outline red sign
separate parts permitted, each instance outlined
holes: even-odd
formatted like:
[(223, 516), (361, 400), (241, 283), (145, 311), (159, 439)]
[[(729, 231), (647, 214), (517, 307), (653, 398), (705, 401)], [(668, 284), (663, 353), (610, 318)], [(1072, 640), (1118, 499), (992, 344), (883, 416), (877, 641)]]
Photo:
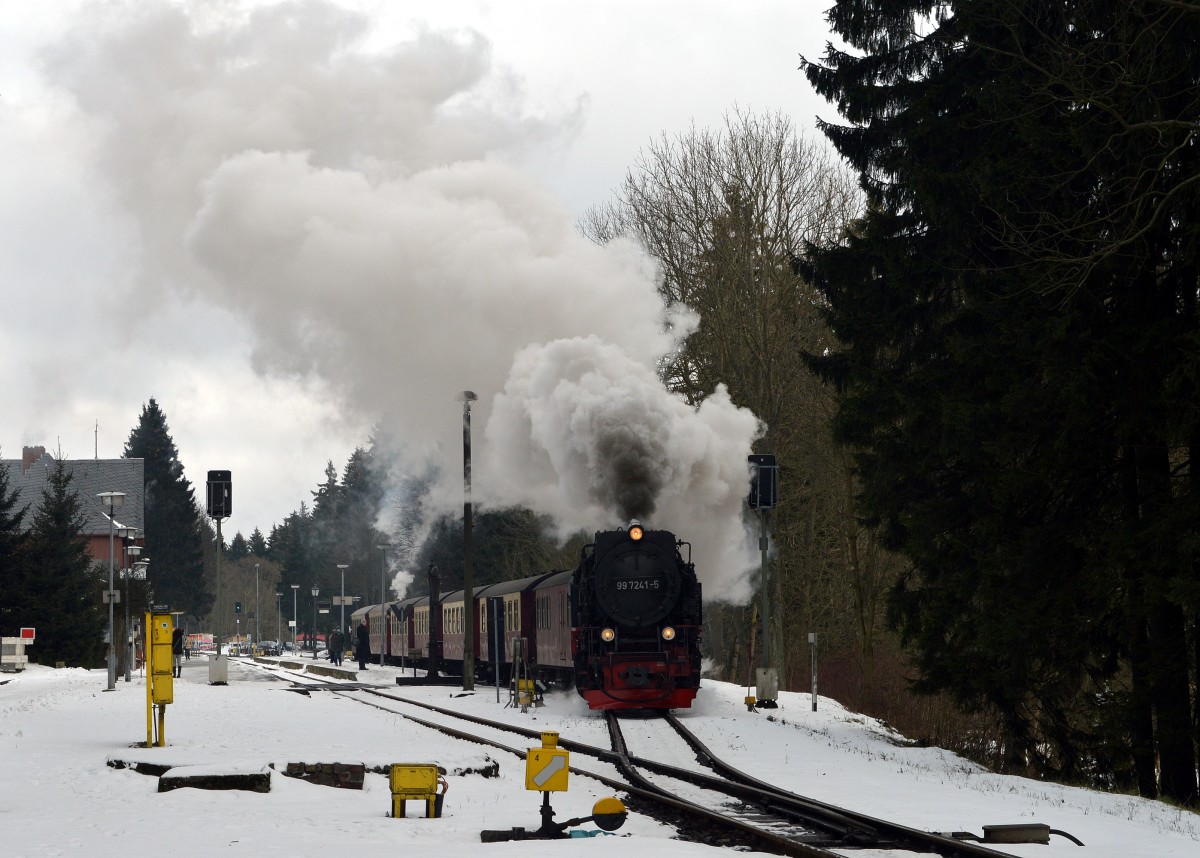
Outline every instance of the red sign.
[(35, 639), (35, 628), (29, 627), (21, 627), (19, 637), (23, 643), (32, 643)]

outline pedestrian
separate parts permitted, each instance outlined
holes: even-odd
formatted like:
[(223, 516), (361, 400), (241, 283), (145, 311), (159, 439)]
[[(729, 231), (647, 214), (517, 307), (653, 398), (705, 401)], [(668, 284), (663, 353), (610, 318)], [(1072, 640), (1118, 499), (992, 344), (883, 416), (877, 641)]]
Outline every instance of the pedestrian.
[(184, 645), (184, 630), (180, 627), (175, 627), (172, 633), (173, 676), (177, 678), (181, 677), (182, 664)]
[(183, 637), (184, 641), (183, 646), (184, 656), (185, 660), (190, 661), (191, 643), (190, 636), (185, 628), (183, 631)]
[(344, 636), (341, 629), (334, 629), (330, 636), (330, 653), (331, 659), (336, 666), (341, 666), (343, 661), (344, 653)]
[(357, 629), (357, 637), (356, 652), (360, 670), (368, 670), (366, 663), (371, 654), (370, 648), (368, 620), (364, 617), (361, 621)]

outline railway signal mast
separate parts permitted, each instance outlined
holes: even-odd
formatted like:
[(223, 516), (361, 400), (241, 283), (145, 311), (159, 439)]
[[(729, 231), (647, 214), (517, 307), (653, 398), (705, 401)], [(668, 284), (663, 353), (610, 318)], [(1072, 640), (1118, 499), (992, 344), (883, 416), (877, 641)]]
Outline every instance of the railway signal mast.
[(211, 470), (207, 474), (207, 514), (215, 521), (217, 534), (216, 573), (215, 625), (214, 634), (215, 654), (209, 659), (209, 684), (228, 684), (228, 663), (221, 653), (223, 630), (223, 614), (221, 596), (221, 562), (223, 543), (221, 528), (223, 519), (231, 517), (232, 508), (231, 471)]
[(759, 671), (757, 689), (759, 705), (775, 709), (777, 693), (777, 678), (770, 661), (769, 563), (769, 513), (777, 504), (777, 466), (774, 454), (752, 454), (748, 458), (751, 468), (751, 483), (748, 503), (751, 508), (760, 511), (760, 540), (759, 544), (761, 555), (760, 580), (762, 628), (762, 661), (764, 668)]

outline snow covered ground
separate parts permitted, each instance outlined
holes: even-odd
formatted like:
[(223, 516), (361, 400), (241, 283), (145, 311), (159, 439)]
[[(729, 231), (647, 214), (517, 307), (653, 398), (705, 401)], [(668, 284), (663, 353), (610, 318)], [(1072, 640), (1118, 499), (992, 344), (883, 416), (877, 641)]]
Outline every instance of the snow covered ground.
[[(674, 840), (675, 831), (635, 813), (615, 837), (481, 845), (481, 829), (538, 828), (541, 796), (524, 788), (525, 763), (513, 755), (453, 739), (340, 695), (323, 692), (301, 695), (233, 658), (227, 686), (209, 686), (206, 661), (194, 658), (186, 667), (166, 716), (166, 748), (138, 748), (146, 737), (145, 685), (139, 676), (107, 693), (105, 672), (32, 666), (22, 674), (0, 674), (0, 852), (3, 858), (59, 856), (353, 855), (359, 857), (427, 854), (448, 858), (486, 854), (554, 856), (716, 858), (716, 847)], [(1001, 846), (1010, 855), (1087, 858), (1164, 858), (1200, 855), (1200, 816), (1146, 800), (993, 775), (943, 750), (910, 748), (881, 724), (822, 698), (814, 714), (808, 694), (781, 693), (779, 710), (750, 713), (743, 704), (744, 688), (708, 681), (684, 722), (718, 753), (742, 769), (801, 794), (926, 830), (982, 832), (983, 825), (1037, 822), (1071, 833), (1086, 846), (1053, 835), (1050, 844)], [(389, 818), (390, 792), (386, 776), (368, 773), (362, 791), (318, 786), (279, 774), (288, 762), (361, 762), (370, 767), (399, 762), (437, 762), (452, 773), (443, 819)], [(404, 695), (592, 743), (606, 744), (602, 721), (573, 693), (550, 694), (544, 707), (522, 713), (485, 685), (469, 695), (448, 687), (396, 688), (397, 670), (375, 666), (359, 678)], [(158, 778), (110, 766), (110, 760), (150, 761), (217, 772), (259, 771), (274, 763), (270, 793), (184, 789), (158, 793)], [(586, 777), (571, 775), (569, 792), (551, 794), (557, 821), (586, 816), (610, 789)], [(453, 774), (493, 762), (499, 764), (499, 777)], [(517, 739), (518, 748), (538, 744)]]

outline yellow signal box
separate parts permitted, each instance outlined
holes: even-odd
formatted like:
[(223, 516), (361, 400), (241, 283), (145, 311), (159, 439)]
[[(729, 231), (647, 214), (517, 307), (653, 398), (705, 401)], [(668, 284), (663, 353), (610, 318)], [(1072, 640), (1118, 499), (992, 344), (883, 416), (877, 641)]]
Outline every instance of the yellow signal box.
[[(147, 747), (165, 745), (165, 713), (167, 705), (173, 703), (174, 657), (172, 651), (172, 635), (175, 624), (173, 615), (164, 608), (160, 609), (156, 607), (145, 615), (147, 670)], [(157, 709), (157, 731), (154, 715)]]
[(568, 790), (569, 761), (569, 752), (557, 747), (558, 732), (543, 732), (541, 736), (542, 740), (542, 747), (529, 749), (526, 759), (526, 789), (546, 792)]
[(168, 613), (149, 613), (147, 617), (147, 625), (150, 635), (149, 661), (151, 678), (151, 701), (156, 704), (173, 704), (173, 685), (174, 663), (172, 650), (173, 616)]
[(439, 771), (436, 764), (397, 763), (390, 766), (389, 779), (392, 796), (392, 818), (404, 817), (407, 800), (419, 800), (426, 803), (426, 817), (433, 818), (439, 816), (437, 805), (439, 781)]

